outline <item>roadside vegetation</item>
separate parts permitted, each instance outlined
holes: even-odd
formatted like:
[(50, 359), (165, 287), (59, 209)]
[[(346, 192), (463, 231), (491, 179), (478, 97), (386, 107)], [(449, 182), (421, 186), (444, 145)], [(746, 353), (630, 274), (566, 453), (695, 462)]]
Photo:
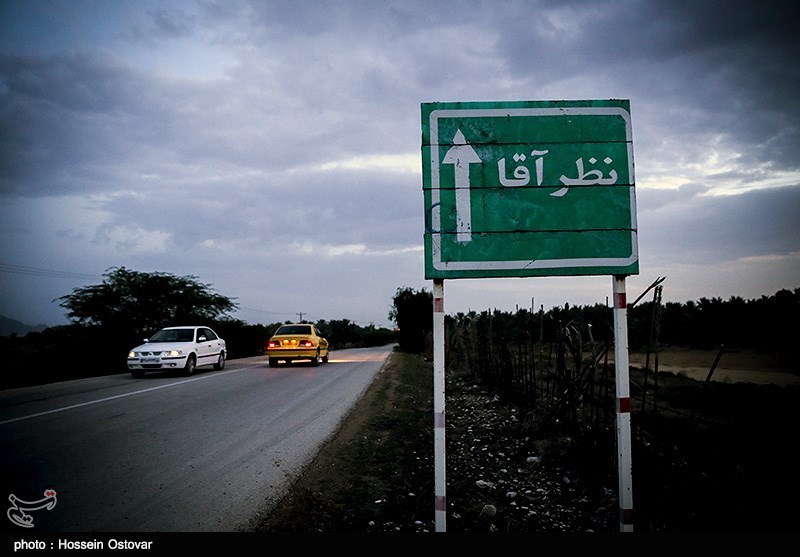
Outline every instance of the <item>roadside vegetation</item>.
[[(794, 449), (792, 433), (799, 425), (800, 387), (695, 380), (671, 373), (661, 373), (656, 397), (642, 398), (646, 371), (637, 367), (631, 370), (634, 397), (632, 405), (634, 532), (750, 533), (796, 532), (800, 514), (795, 503), (800, 496), (799, 457)], [(605, 398), (608, 414), (599, 413), (595, 422), (560, 419), (571, 414), (558, 396), (531, 409), (498, 384), (490, 385), (464, 369), (448, 371), (446, 393), (447, 423), (447, 532), (452, 533), (619, 533), (616, 445), (613, 418), (613, 385)], [(338, 431), (290, 488), (284, 499), (251, 530), (266, 532), (434, 532), (432, 363), (421, 355), (397, 351)], [(587, 413), (587, 406), (577, 405), (576, 414)], [(707, 358), (714, 351), (695, 351)]]
[[(282, 323), (250, 324), (229, 316), (238, 306), (234, 299), (221, 294), (194, 276), (176, 276), (166, 273), (144, 273), (120, 267), (106, 271), (102, 283), (76, 289), (58, 299), (71, 323), (17, 336), (0, 336), (0, 348), (5, 356), (3, 372), (0, 376), (0, 388), (11, 388), (127, 371), (126, 358), (129, 349), (163, 327), (179, 324), (201, 324), (210, 326), (226, 341), (229, 359), (257, 356), (263, 353), (265, 342)], [(387, 345), (396, 342), (396, 331), (380, 327), (359, 325), (347, 319), (317, 321), (316, 325), (326, 336), (334, 348)]]
[[(181, 323), (206, 323), (228, 342), (229, 359), (262, 355), (265, 342), (282, 323), (250, 324), (229, 316), (238, 306), (234, 298), (222, 295), (196, 277), (134, 271), (123, 267), (108, 270), (102, 283), (80, 288), (57, 299), (72, 323), (19, 335), (0, 336), (0, 348), (5, 356), (4, 372), (0, 376), (0, 389), (116, 372), (126, 372), (126, 351), (160, 328)], [(800, 289), (785, 290), (753, 300), (733, 297), (726, 301), (717, 298), (681, 303), (661, 303), (661, 278), (629, 306), (629, 345), (632, 350), (642, 349), (657, 355), (660, 346), (724, 349), (749, 348), (789, 355), (794, 339), (794, 328), (787, 325), (796, 322), (800, 306)], [(602, 353), (612, 342), (612, 311), (607, 305), (566, 306), (549, 309), (522, 308), (515, 312), (484, 311), (447, 315), (448, 362), (474, 366), (477, 360), (464, 348), (470, 346), (485, 358), (486, 348), (514, 347), (515, 352), (529, 350), (534, 341), (549, 350), (565, 341), (571, 343), (571, 350), (590, 345)], [(360, 325), (348, 319), (322, 320), (316, 323), (335, 348), (397, 344), (408, 353), (429, 353), (432, 324), (432, 295), (427, 289), (397, 288), (389, 318), (398, 325), (395, 329)], [(653, 299), (644, 299), (651, 289)]]
[[(449, 531), (522, 532), (613, 531), (617, 530), (615, 420), (612, 309), (599, 304), (583, 306), (460, 313), (446, 318)], [(739, 350), (777, 356), (788, 373), (800, 374), (793, 352), (796, 330), (789, 325), (800, 318), (800, 288), (757, 299), (702, 299), (697, 302), (661, 303), (663, 278), (658, 280), (628, 306), (629, 349), (645, 354), (643, 365), (631, 368), (635, 527), (636, 531), (793, 531), (800, 522), (798, 458), (791, 439), (798, 426), (798, 387), (710, 381), (719, 358), (735, 359)], [(399, 327), (395, 330), (362, 327), (346, 319), (316, 322), (335, 347), (398, 344), (395, 353), (354, 411), (276, 509), (253, 529), (272, 531), (433, 531), (432, 366), (431, 362), (432, 294), (398, 287), (389, 316)], [(209, 323), (228, 343), (231, 359), (261, 355), (264, 342), (281, 323), (252, 325), (229, 317), (237, 303), (194, 278), (111, 269), (102, 284), (79, 289), (59, 299), (73, 324), (0, 338), (5, 360), (0, 389), (125, 370), (125, 353), (144, 336), (178, 321)], [(659, 355), (665, 347), (717, 354), (704, 382), (659, 370)]]
[[(587, 308), (559, 308), (548, 314), (521, 310), (513, 314), (492, 311), (446, 318), (447, 405), (448, 532), (619, 532), (616, 468), (614, 371), (610, 307)], [(731, 369), (749, 369), (736, 363), (739, 354), (756, 352), (782, 363), (784, 373), (800, 373), (790, 354), (792, 336), (774, 332), (798, 318), (798, 289), (747, 302), (737, 299), (662, 306), (657, 283), (651, 301), (629, 308), (629, 330), (635, 349), (645, 354), (645, 366), (631, 368), (633, 458), (634, 530), (640, 532), (794, 532), (799, 520), (800, 481), (796, 473), (800, 460), (790, 439), (800, 422), (796, 409), (800, 399), (800, 388), (753, 382), (731, 383), (710, 380), (721, 357)], [(429, 342), (414, 355), (399, 351), (341, 429), (258, 530), (274, 532), (400, 531), (429, 532), (433, 530), (432, 368)], [(658, 355), (666, 343), (683, 339), (687, 329), (697, 331), (689, 353), (703, 356), (693, 365), (709, 367), (706, 381), (699, 381), (674, 373), (658, 373)]]
[[(666, 372), (660, 379), (658, 404), (644, 406), (638, 397), (632, 412), (634, 532), (703, 532), (708, 533), (795, 532), (800, 514), (795, 503), (800, 495), (800, 480), (796, 473), (800, 460), (793, 447), (792, 434), (800, 424), (796, 409), (800, 399), (800, 388), (748, 383), (703, 382)], [(601, 427), (581, 428), (548, 420), (545, 406), (532, 412), (467, 372), (447, 371), (447, 531), (451, 533), (566, 533), (619, 532), (614, 431), (611, 422)], [(264, 532), (434, 532), (432, 364), (421, 355), (397, 351), (333, 438), (323, 448), (272, 511), (249, 529)], [(645, 371), (633, 368), (631, 382), (642, 385)]]

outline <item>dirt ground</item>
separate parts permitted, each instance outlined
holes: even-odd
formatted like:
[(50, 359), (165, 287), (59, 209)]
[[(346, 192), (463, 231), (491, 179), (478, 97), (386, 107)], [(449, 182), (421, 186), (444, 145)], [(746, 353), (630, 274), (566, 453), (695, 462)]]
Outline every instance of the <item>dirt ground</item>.
[[(800, 532), (798, 457), (793, 447), (799, 423), (800, 388), (795, 383), (797, 371), (786, 359), (744, 351), (723, 354), (710, 382), (704, 382), (718, 352), (663, 350), (659, 355), (659, 386), (656, 400), (651, 386), (646, 404), (632, 393), (632, 408), (635, 532)], [(497, 394), (463, 374), (447, 372), (447, 533), (535, 533), (582, 534), (619, 531), (613, 431), (568, 435), (538, 430), (532, 420)], [(396, 352), (341, 428), (299, 478), (279, 505), (251, 527), (252, 532), (433, 532), (432, 368), (421, 357)], [(637, 386), (646, 382), (638, 366), (646, 355), (631, 354), (631, 382)]]
[[(763, 385), (772, 384), (781, 386), (800, 385), (800, 365), (797, 360), (791, 361), (787, 355), (771, 353), (762, 353), (751, 350), (731, 350), (723, 352), (711, 376), (714, 381), (731, 382), (750, 382)], [(658, 371), (682, 375), (703, 382), (707, 377), (719, 353), (715, 350), (700, 350), (667, 348), (649, 356), (650, 369), (655, 369), (657, 355)], [(629, 356), (631, 366), (644, 368), (648, 354), (639, 352), (632, 352)]]

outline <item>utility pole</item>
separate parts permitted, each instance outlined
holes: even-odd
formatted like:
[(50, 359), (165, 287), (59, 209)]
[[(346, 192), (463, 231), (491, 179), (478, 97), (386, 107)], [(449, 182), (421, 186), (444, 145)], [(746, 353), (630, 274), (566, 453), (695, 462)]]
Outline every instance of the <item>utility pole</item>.
[(302, 312), (296, 314), (300, 317), (299, 318), (300, 322), (303, 322), (303, 317), (304, 313)]

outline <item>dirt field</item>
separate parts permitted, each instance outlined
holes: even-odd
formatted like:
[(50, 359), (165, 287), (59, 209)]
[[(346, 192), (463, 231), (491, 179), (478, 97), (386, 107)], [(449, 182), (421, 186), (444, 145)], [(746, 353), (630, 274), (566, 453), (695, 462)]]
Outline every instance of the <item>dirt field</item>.
[[(773, 353), (761, 353), (750, 350), (735, 350), (723, 352), (711, 377), (713, 381), (728, 382), (750, 382), (763, 385), (770, 384), (781, 386), (800, 385), (800, 364), (796, 361), (791, 361), (787, 356)], [(658, 370), (681, 375), (699, 381), (705, 381), (718, 355), (718, 351), (667, 348), (658, 353)], [(632, 352), (629, 357), (631, 366), (643, 368), (647, 359), (647, 354)], [(650, 369), (655, 369), (656, 355), (650, 354)]]

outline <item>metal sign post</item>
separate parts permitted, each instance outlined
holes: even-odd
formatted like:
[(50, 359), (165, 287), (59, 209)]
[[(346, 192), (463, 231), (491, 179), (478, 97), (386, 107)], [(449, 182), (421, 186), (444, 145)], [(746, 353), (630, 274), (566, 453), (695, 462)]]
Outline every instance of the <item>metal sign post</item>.
[(445, 399), (444, 324), (444, 293), (443, 280), (437, 278), (434, 282), (433, 303), (433, 361), (434, 381), (433, 392), (434, 414), (435, 492), (435, 527), (437, 532), (446, 532), (446, 465), (445, 436)]
[(627, 308), (625, 276), (613, 276), (613, 314), (615, 347), (616, 389), (616, 410), (618, 469), (619, 509), (620, 507), (620, 532), (633, 532), (632, 471), (632, 450), (630, 402)]

